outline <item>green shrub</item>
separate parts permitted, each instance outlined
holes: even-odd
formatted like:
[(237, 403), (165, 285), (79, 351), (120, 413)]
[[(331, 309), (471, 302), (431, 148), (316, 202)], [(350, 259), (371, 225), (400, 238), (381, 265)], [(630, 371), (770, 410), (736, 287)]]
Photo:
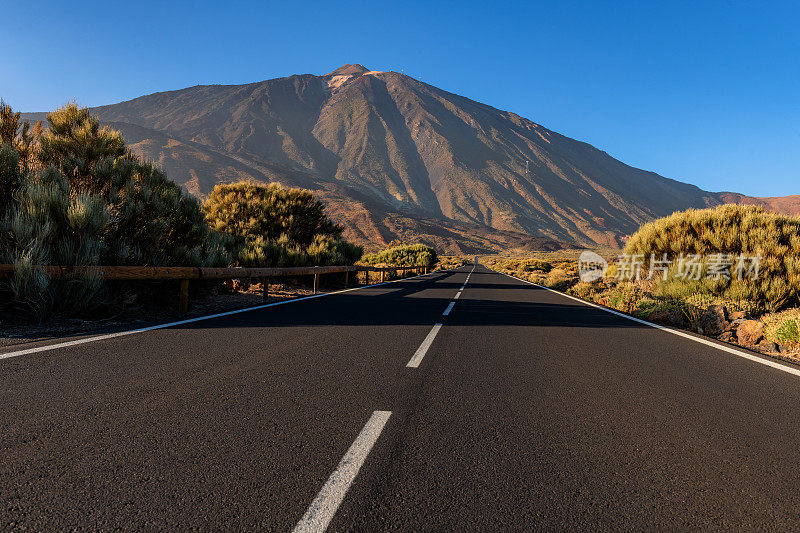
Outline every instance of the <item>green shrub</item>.
[(795, 343), (800, 342), (800, 331), (798, 328), (798, 324), (797, 320), (791, 320), (791, 319), (783, 322), (776, 332), (776, 336), (779, 341), (784, 344)]
[[(713, 254), (729, 254), (735, 257), (742, 255), (747, 257), (760, 256), (760, 271), (756, 279), (737, 279), (734, 264), (729, 268), (730, 280), (720, 278), (709, 281), (704, 280), (691, 287), (717, 295), (754, 302), (766, 309), (775, 311), (797, 302), (800, 297), (800, 217), (790, 217), (766, 212), (761, 208), (749, 206), (726, 205), (711, 209), (685, 211), (645, 224), (630, 239), (625, 249), (626, 254), (641, 254), (648, 259), (652, 254), (660, 259), (665, 254), (674, 261), (681, 255), (696, 254), (707, 257)], [(689, 284), (681, 288), (676, 285), (659, 289), (664, 292), (688, 290)]]
[(633, 283), (620, 283), (598, 294), (596, 300), (598, 303), (629, 313), (635, 313), (639, 308), (639, 303), (646, 295), (641, 286)]
[(655, 310), (661, 308), (661, 300), (656, 299), (646, 296), (642, 296), (635, 304), (633, 313), (638, 316), (644, 317), (648, 317)]
[(375, 253), (364, 255), (361, 259), (360, 263), (365, 265), (408, 266), (422, 266), (433, 267), (437, 260), (437, 255), (435, 250), (428, 246), (421, 244), (399, 244)]
[(20, 185), (21, 178), (19, 168), (19, 155), (12, 145), (7, 143), (0, 144), (0, 217), (11, 207), (15, 195)]
[(251, 267), (332, 265), (351, 265), (362, 256), (362, 248), (341, 239), (343, 229), (329, 220), (324, 211), (324, 206), (309, 190), (286, 188), (277, 183), (266, 185), (249, 182), (217, 185), (202, 206), (210, 227), (226, 236), (227, 248), (240, 266)]
[(800, 344), (800, 309), (794, 308), (778, 313), (765, 315), (762, 319), (765, 324), (764, 336), (769, 340), (784, 345), (796, 345)]
[(16, 114), (8, 106), (0, 107), (0, 127), (3, 141), (0, 150), (0, 262), (17, 265), (14, 277), (0, 286), (0, 297), (11, 311), (42, 319), (56, 313), (72, 314), (88, 310), (102, 303), (103, 287), (99, 280), (91, 275), (82, 280), (52, 281), (38, 269), (37, 265), (83, 266), (90, 265), (168, 265), (199, 266), (227, 264), (220, 237), (209, 229), (197, 201), (184, 195), (181, 189), (151, 164), (141, 161), (128, 151), (118, 132), (100, 126), (98, 119), (86, 109), (69, 104), (46, 116), (51, 127), (43, 133), (34, 127), (35, 136), (23, 125), (13, 139), (9, 139)]
[(328, 235), (339, 239), (344, 228), (330, 221), (325, 214), (324, 206), (309, 190), (284, 187), (277, 183), (267, 185), (246, 181), (216, 185), (202, 206), (212, 228), (217, 231), (232, 236), (239, 245), (252, 237), (259, 236), (269, 241), (275, 241), (284, 236), (290, 241), (301, 246), (309, 246), (320, 235)]
[(658, 280), (654, 289), (654, 294), (659, 297), (672, 300), (682, 300), (697, 294), (710, 294), (708, 288), (699, 280), (684, 279), (670, 277), (666, 280)]

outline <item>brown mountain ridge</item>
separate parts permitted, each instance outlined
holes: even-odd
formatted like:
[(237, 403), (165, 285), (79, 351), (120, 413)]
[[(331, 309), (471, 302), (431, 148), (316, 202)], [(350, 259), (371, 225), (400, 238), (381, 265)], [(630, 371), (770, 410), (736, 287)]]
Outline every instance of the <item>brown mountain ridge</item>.
[(193, 195), (204, 196), (217, 182), (250, 179), (310, 188), (327, 203), (333, 218), (345, 226), (347, 237), (375, 248), (397, 238), (420, 240), (450, 252), (476, 253), (511, 248), (553, 248), (562, 244), (586, 246), (617, 246), (642, 223), (677, 210), (717, 205), (724, 202), (755, 203), (779, 210), (796, 209), (800, 200), (750, 198), (732, 193), (714, 193), (626, 165), (590, 145), (559, 134), (519, 116), (437, 88), (397, 72), (371, 71), (360, 64), (347, 65), (323, 76), (303, 74), (242, 85), (208, 85), (152, 94), (117, 104), (95, 108), (101, 119), (120, 130), (135, 151), (159, 164)]

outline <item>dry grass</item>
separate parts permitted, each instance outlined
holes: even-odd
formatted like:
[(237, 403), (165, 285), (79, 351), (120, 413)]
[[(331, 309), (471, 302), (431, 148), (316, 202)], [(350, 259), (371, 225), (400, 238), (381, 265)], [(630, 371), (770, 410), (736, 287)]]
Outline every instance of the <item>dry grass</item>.
[[(560, 290), (567, 290), (578, 282), (578, 269), (577, 264), (579, 256), (585, 250), (577, 249), (567, 249), (569, 250), (526, 252), (515, 252), (480, 257), (480, 262), (490, 268), (528, 281)], [(604, 249), (599, 252), (606, 257), (613, 257), (612, 250)]]
[(800, 348), (800, 307), (783, 311), (779, 313), (765, 315), (762, 320), (765, 324), (765, 337), (769, 340), (778, 344), (791, 346)]
[[(616, 278), (617, 266), (614, 262), (620, 251), (604, 250), (597, 252), (612, 262), (604, 278), (591, 283), (579, 282), (577, 274), (577, 260), (583, 250), (568, 250), (557, 252), (509, 253), (481, 258), (481, 263), (498, 271), (545, 286), (642, 318), (697, 332), (701, 329), (702, 317), (714, 306), (724, 306), (729, 313), (742, 312), (746, 317), (761, 320), (765, 325), (765, 347), (756, 347), (767, 353), (771, 353), (769, 346), (773, 343), (780, 346), (782, 356), (793, 358), (800, 352), (800, 308), (788, 309), (778, 313), (768, 312), (768, 305), (738, 294), (730, 290), (715, 291), (715, 284), (702, 281), (689, 281), (671, 278), (666, 283), (660, 279), (632, 281), (621, 281)], [(719, 336), (728, 342), (735, 342), (736, 336), (729, 331)]]
[(442, 270), (456, 268), (461, 266), (468, 265), (473, 263), (473, 259), (468, 257), (455, 255), (450, 255), (448, 256), (439, 256), (438, 261), (434, 267), (435, 270)]

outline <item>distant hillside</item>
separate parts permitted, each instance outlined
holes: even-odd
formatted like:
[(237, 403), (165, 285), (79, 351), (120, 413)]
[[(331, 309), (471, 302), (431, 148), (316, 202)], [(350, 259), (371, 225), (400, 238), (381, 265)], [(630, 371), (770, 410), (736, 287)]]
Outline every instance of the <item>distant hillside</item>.
[[(136, 151), (154, 160), (194, 195), (206, 195), (217, 182), (247, 178), (312, 188), (328, 205), (335, 219), (345, 225), (347, 237), (375, 247), (396, 238), (416, 238), (450, 251), (479, 252), (512, 247), (551, 248), (561, 243), (584, 245), (620, 245), (620, 237), (634, 232), (642, 223), (680, 209), (713, 206), (729, 199), (742, 202), (760, 200), (727, 193), (718, 194), (625, 165), (590, 145), (560, 135), (526, 119), (433, 87), (400, 73), (371, 71), (360, 65), (346, 65), (324, 76), (304, 74), (243, 85), (200, 86), (154, 94), (96, 109), (102, 120), (121, 130)], [(781, 208), (797, 204), (762, 198), (770, 207)]]
[(717, 195), (720, 200), (724, 203), (728, 203), (759, 206), (767, 210), (789, 215), (797, 216), (800, 215), (800, 195), (794, 195), (782, 197), (750, 197), (738, 193), (722, 192)]

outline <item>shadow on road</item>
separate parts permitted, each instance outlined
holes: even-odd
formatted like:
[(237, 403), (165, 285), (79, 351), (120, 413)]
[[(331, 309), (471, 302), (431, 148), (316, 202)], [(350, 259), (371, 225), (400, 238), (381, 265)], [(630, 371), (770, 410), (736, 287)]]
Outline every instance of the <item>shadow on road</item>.
[(499, 276), (496, 283), (470, 283), (449, 316), (441, 316), (464, 281), (448, 280), (455, 274), (446, 274), (423, 280), (407, 280), (355, 291), (237, 314), (231, 316), (174, 326), (181, 329), (352, 326), (431, 325), (436, 322), (444, 322), (451, 326), (498, 326), (617, 328), (641, 328), (645, 326), (596, 308), (568, 302), (553, 293), (531, 285), (524, 285), (511, 279)]

